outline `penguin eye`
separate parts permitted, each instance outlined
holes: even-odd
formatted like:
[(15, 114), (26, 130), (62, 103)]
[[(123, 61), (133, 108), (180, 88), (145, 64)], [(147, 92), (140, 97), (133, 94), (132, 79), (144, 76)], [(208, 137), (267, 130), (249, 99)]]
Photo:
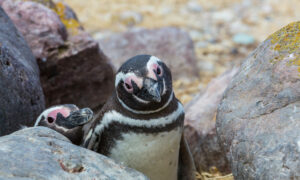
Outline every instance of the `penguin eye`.
[(131, 85), (130, 85), (127, 83), (125, 83), (126, 89), (131, 89), (132, 88)]
[(129, 93), (133, 93), (134, 89), (139, 88), (140, 90), (143, 86), (143, 79), (139, 77), (138, 77), (135, 75), (129, 75), (124, 79), (123, 80), (123, 86), (125, 90)]
[(133, 87), (131, 81), (127, 81), (127, 79), (124, 83), (124, 87), (127, 92), (132, 93), (133, 91)]
[(50, 124), (54, 122), (54, 118), (52, 117), (47, 117), (48, 124), (49, 122)]
[(159, 76), (162, 76), (162, 72), (163, 74), (162, 69), (159, 65), (156, 67), (155, 73)]

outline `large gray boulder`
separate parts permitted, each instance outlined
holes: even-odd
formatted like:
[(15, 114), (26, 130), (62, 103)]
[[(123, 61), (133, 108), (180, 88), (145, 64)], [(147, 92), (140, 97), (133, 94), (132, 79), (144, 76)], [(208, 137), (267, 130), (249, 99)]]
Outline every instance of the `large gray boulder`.
[(149, 30), (145, 29), (131, 30), (127, 32), (114, 35), (104, 39), (99, 40), (101, 47), (105, 53), (110, 58), (117, 69), (128, 59), (138, 54), (148, 54), (156, 56), (163, 60), (168, 66), (171, 69), (173, 78), (176, 79), (185, 77), (190, 79), (194, 77), (198, 77), (197, 60), (194, 48), (193, 42), (188, 34), (184, 31), (180, 29), (172, 27), (166, 27), (164, 28), (155, 29)]
[(36, 61), (32, 53), (21, 34), (17, 30), (2, 8), (0, 6), (0, 136), (10, 133), (19, 129), (23, 125), (32, 126), (36, 118), (44, 108), (45, 105), (43, 92), (40, 84), (39, 71)]
[(45, 94), (46, 106), (61, 104), (75, 104), (81, 107), (89, 107), (95, 110), (101, 108), (113, 90), (114, 72), (109, 60), (101, 50), (97, 42), (92, 39), (84, 30), (81, 26), (74, 12), (67, 5), (60, 1), (44, 0), (30, 0), (26, 1), (20, 0), (0, 0), (0, 6), (4, 9), (15, 24), (18, 29), (23, 35), (31, 48), (37, 60), (41, 74), (41, 83)]
[(0, 164), (0, 179), (36, 179), (45, 180), (68, 179), (72, 180), (81, 179), (109, 180), (112, 179), (119, 180), (123, 179), (130, 180), (144, 180), (148, 179), (142, 174), (132, 169), (123, 166), (116, 163), (112, 160), (99, 154), (72, 144), (67, 138), (53, 130), (45, 127), (35, 127), (33, 128), (25, 128), (10, 135), (4, 136), (0, 138), (0, 155), (1, 159)]
[(258, 47), (243, 63), (239, 71), (229, 86), (218, 109), (217, 120), (217, 134), (221, 145), (230, 161), (233, 174), (236, 179), (299, 179), (300, 175), (300, 71), (299, 67), (300, 55), (300, 22), (295, 22), (290, 24), (273, 34)]

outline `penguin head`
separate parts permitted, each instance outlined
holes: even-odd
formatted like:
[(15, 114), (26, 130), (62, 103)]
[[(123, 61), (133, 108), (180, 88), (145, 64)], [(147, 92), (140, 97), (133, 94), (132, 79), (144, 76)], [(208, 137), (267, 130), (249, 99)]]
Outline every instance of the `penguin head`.
[(77, 136), (82, 133), (81, 130), (83, 125), (89, 122), (93, 117), (93, 112), (91, 109), (87, 108), (79, 109), (76, 105), (70, 104), (63, 104), (65, 105), (61, 105), (53, 106), (45, 110), (40, 114), (35, 123), (34, 126), (44, 126), (52, 129), (64, 135), (70, 139), (74, 144), (78, 144), (75, 142), (78, 141), (82, 138)]
[(121, 104), (127, 109), (134, 112), (154, 112), (159, 109), (166, 105), (171, 100), (173, 95), (172, 84), (172, 78), (171, 73), (168, 67), (158, 58), (154, 56), (148, 55), (138, 55), (131, 58), (124, 63), (117, 72), (115, 82), (115, 86), (117, 97)]

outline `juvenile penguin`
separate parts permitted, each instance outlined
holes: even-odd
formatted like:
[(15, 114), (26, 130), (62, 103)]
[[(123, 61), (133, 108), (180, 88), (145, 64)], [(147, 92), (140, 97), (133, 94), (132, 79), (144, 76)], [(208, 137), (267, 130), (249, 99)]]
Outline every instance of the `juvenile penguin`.
[(66, 104), (64, 105), (60, 105), (51, 107), (45, 110), (40, 114), (35, 123), (34, 126), (45, 126), (50, 128), (64, 135), (74, 144), (79, 145), (82, 141), (83, 133), (82, 129), (83, 125), (88, 123), (92, 119), (93, 115), (93, 111), (91, 109), (87, 108), (79, 109), (76, 105), (70, 104)]
[(82, 146), (107, 156), (127, 166), (138, 170), (146, 175), (152, 180), (188, 180), (195, 179), (195, 167), (188, 147), (183, 135), (184, 110), (182, 105), (175, 97), (172, 87), (172, 79), (170, 70), (161, 60), (154, 56), (148, 55), (138, 55), (128, 60), (121, 66), (116, 75), (115, 80), (115, 90), (111, 97), (92, 121), (83, 127), (84, 135)]

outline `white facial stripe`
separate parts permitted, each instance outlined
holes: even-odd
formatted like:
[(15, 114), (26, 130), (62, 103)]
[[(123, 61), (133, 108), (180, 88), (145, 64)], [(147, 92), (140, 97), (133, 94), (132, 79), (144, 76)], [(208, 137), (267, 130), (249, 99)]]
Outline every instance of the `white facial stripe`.
[(132, 74), (132, 75), (135, 73), (129, 73), (125, 74), (122, 72), (118, 72), (120, 73), (117, 73), (115, 80), (115, 88), (116, 88), (121, 80), (123, 80), (124, 81), (126, 77), (126, 75)]
[(96, 126), (93, 133), (92, 138), (90, 142), (89, 147), (95, 143), (91, 143), (93, 139), (94, 142), (95, 141), (96, 137), (93, 137), (96, 133), (100, 135), (103, 131), (105, 127), (108, 127), (111, 123), (116, 122), (123, 124), (125, 124), (137, 127), (144, 127), (148, 128), (155, 127), (164, 127), (169, 124), (177, 120), (177, 119), (184, 111), (182, 104), (178, 102), (178, 105), (176, 110), (167, 116), (162, 117), (154, 119), (146, 120), (141, 120), (135, 119), (125, 116), (114, 110), (106, 112), (103, 117), (101, 123)]
[(143, 82), (143, 78), (136, 76), (136, 74), (132, 72), (129, 72), (125, 74), (122, 72), (118, 72), (120, 73), (117, 73), (115, 80), (115, 88), (116, 88), (121, 80), (123, 80), (125, 83), (125, 79), (131, 76), (132, 76), (132, 80), (136, 83), (139, 88), (142, 88)]
[(38, 125), (42, 118), (43, 115), (45, 118), (46, 118), (50, 112), (54, 111), (55, 110), (60, 109), (63, 107), (61, 106), (54, 106), (56, 107), (52, 107), (42, 112), (37, 119), (34, 125), (34, 127)]
[(156, 74), (153, 72), (152, 67), (153, 64), (157, 64), (157, 66), (159, 61), (160, 63), (160, 59), (154, 56), (151, 56), (148, 62), (147, 63), (147, 68), (148, 72), (147, 77), (151, 78), (152, 79), (157, 80)]
[(144, 100), (133, 94), (133, 96), (137, 101), (141, 103), (146, 104), (150, 103), (150, 101), (148, 101)]
[(151, 56), (148, 62), (147, 63), (147, 69), (149, 70), (150, 69), (152, 64), (159, 64), (157, 63), (162, 61), (158, 58), (154, 56)]
[(118, 95), (117, 93), (117, 98), (118, 100), (124, 108), (136, 114), (148, 114), (158, 112), (162, 110), (166, 107), (167, 107), (169, 103), (170, 103), (173, 98), (173, 92), (171, 92), (171, 95), (170, 95), (168, 100), (164, 106), (162, 106), (162, 107), (155, 110), (145, 111), (141, 111), (135, 110), (126, 105), (118, 96)]

